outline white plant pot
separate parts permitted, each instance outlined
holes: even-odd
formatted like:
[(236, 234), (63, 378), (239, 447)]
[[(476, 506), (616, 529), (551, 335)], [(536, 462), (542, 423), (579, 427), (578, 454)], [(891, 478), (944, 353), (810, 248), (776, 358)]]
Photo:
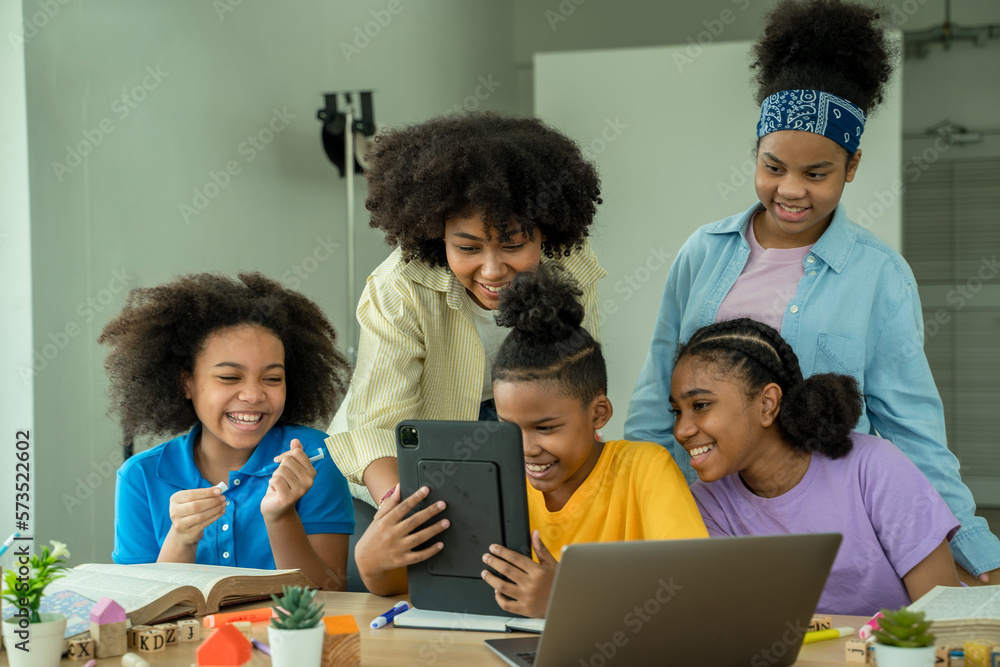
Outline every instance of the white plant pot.
[(271, 658), (273, 667), (319, 667), (321, 661), (325, 626), (321, 623), (315, 627), (306, 629), (286, 630), (268, 627), (269, 646), (271, 650)]
[[(26, 629), (19, 625), (20, 618), (12, 617), (4, 620), (2, 624), (3, 643), (10, 667), (58, 667), (66, 645), (65, 634), (67, 623), (66, 617), (60, 614), (40, 613), (41, 623), (28, 624)], [(16, 645), (24, 643), (27, 650), (20, 650)], [(17, 634), (25, 629), (28, 633), (27, 637)]]
[(932, 646), (917, 648), (911, 648), (885, 645), (876, 643), (874, 647), (875, 657), (877, 661), (878, 667), (934, 667), (936, 659), (936, 647)]

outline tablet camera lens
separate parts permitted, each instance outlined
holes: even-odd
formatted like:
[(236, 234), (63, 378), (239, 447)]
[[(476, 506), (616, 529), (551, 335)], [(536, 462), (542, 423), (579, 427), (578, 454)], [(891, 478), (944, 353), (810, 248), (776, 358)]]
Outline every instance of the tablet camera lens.
[(405, 426), (400, 429), (400, 441), (403, 447), (416, 448), (418, 445), (418, 437), (417, 428), (410, 426)]

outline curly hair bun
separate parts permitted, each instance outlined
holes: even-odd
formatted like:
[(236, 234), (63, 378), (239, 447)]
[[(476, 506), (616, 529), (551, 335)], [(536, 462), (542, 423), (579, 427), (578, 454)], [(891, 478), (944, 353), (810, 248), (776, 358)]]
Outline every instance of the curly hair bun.
[(498, 314), (496, 318), (498, 324), (512, 328), (522, 336), (528, 336), (542, 343), (564, 340), (579, 331), (584, 318), (584, 308), (579, 300), (583, 293), (575, 280), (570, 277), (563, 267), (555, 264), (540, 264), (535, 270), (518, 274), (507, 289), (501, 294)]
[(849, 453), (853, 445), (849, 436), (861, 417), (862, 402), (857, 383), (853, 377), (829, 373), (814, 375), (791, 387), (783, 398), (779, 420), (782, 427), (803, 451), (823, 453), (833, 459), (841, 458)]
[(761, 102), (770, 95), (783, 90), (800, 89), (820, 90), (846, 98), (870, 114), (883, 100), (885, 87), (891, 76), (897, 57), (896, 48), (889, 40), (887, 32), (880, 23), (880, 14), (877, 8), (860, 3), (837, 0), (781, 0), (768, 16), (764, 33), (753, 46), (751, 70), (756, 70), (757, 102)]

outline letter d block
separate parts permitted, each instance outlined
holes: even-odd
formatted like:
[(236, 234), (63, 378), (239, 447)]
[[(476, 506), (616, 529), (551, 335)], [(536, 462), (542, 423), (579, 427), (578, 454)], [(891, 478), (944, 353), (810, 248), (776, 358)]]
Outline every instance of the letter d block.
[(96, 649), (94, 640), (90, 638), (83, 639), (69, 640), (69, 646), (68, 657), (73, 661), (89, 660), (96, 657), (95, 653)]
[(183, 643), (196, 641), (200, 641), (201, 637), (201, 629), (202, 625), (196, 620), (182, 620), (177, 622), (179, 642)]
[(169, 646), (177, 645), (179, 643), (178, 626), (173, 623), (168, 623), (164, 624), (159, 624), (153, 627), (156, 629), (161, 630), (165, 633), (166, 645)]
[(140, 652), (152, 653), (156, 653), (164, 651), (166, 647), (166, 635), (163, 630), (159, 630), (154, 627), (143, 631), (138, 636), (138, 643), (137, 647)]

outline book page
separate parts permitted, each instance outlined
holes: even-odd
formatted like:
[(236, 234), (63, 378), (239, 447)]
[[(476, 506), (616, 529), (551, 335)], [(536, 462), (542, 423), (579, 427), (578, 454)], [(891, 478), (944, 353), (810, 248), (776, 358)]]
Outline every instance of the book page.
[(154, 581), (98, 571), (91, 571), (74, 568), (65, 577), (52, 582), (47, 588), (47, 592), (71, 591), (96, 601), (103, 597), (111, 597), (129, 613), (142, 608), (181, 587), (179, 584), (159, 583)]
[(72, 571), (83, 571), (142, 579), (147, 585), (151, 582), (162, 582), (170, 585), (167, 590), (171, 590), (180, 586), (193, 586), (201, 590), (203, 596), (207, 599), (212, 588), (219, 582), (230, 577), (273, 577), (298, 572), (298, 570), (271, 570), (179, 563), (157, 563), (137, 565), (100, 564), (85, 564), (79, 566)]
[(908, 606), (911, 611), (924, 611), (926, 619), (932, 621), (966, 620), (971, 619), (1000, 619), (1000, 586), (983, 586), (962, 588), (937, 586), (918, 601)]

